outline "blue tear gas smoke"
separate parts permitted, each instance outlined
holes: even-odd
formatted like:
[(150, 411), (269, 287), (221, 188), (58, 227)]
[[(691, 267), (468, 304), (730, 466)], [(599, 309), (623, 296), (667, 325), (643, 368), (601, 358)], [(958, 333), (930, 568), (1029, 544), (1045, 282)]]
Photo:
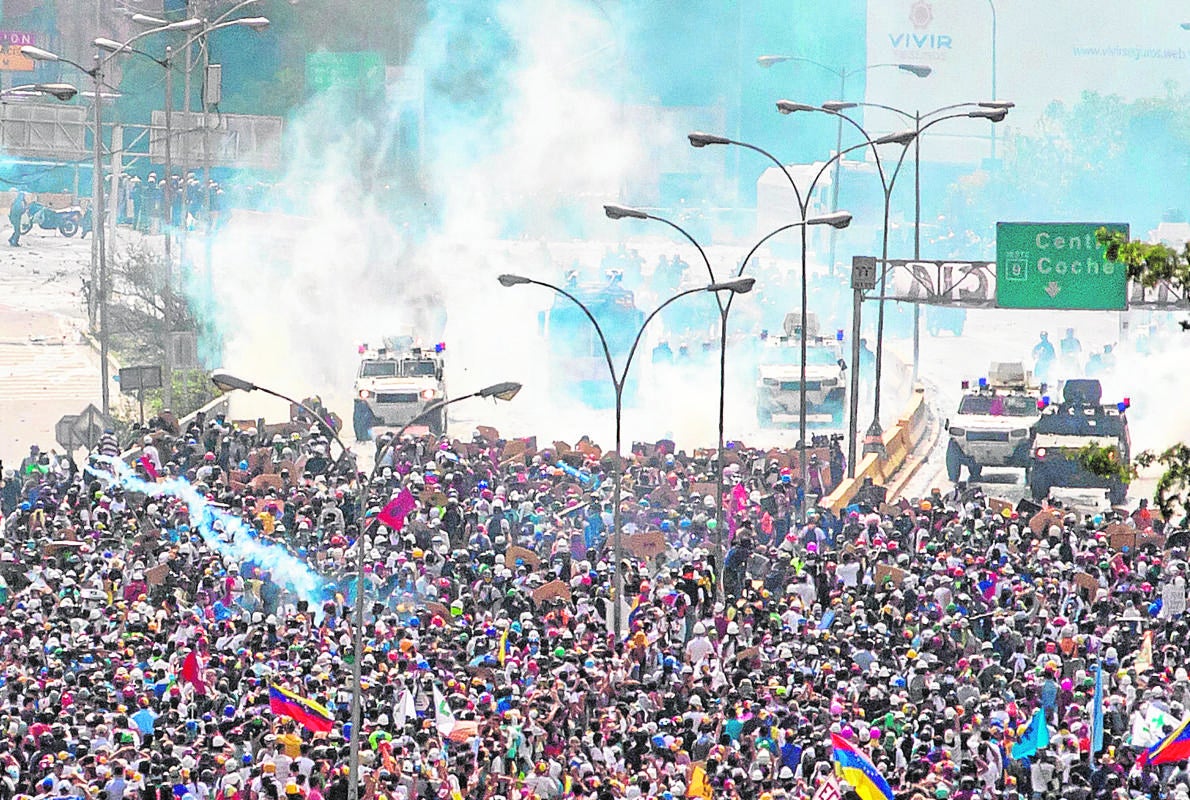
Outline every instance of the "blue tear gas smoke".
[[(86, 471), (111, 484), (116, 482), (125, 489), (156, 498), (171, 497), (183, 501), (187, 506), (191, 529), (199, 533), (206, 545), (226, 560), (238, 564), (254, 564), (270, 573), (274, 582), (293, 592), (317, 613), (324, 598), (324, 582), (320, 575), (281, 545), (257, 539), (255, 530), (238, 517), (218, 509), (193, 485), (181, 478), (152, 483), (142, 480), (125, 462), (109, 457), (97, 457), (95, 461), (113, 470), (113, 475), (88, 466)], [(228, 537), (221, 536), (217, 524)]]

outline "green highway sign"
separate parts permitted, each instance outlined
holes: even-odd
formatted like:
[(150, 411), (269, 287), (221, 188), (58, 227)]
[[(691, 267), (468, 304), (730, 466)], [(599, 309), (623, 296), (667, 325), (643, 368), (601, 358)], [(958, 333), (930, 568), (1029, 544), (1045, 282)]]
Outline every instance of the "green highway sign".
[(1002, 222), (997, 224), (996, 249), (996, 304), (1002, 308), (1121, 310), (1126, 308), (1126, 273), (1123, 265), (1107, 260), (1104, 247), (1098, 244), (1095, 233), (1101, 226), (1128, 235), (1128, 225), (1117, 223), (1015, 223)]
[(370, 51), (348, 52), (329, 52), (321, 51), (306, 55), (306, 82), (308, 93), (313, 94), (333, 90), (349, 92), (363, 99), (383, 92), (385, 83), (385, 65), (383, 57), (379, 52)]

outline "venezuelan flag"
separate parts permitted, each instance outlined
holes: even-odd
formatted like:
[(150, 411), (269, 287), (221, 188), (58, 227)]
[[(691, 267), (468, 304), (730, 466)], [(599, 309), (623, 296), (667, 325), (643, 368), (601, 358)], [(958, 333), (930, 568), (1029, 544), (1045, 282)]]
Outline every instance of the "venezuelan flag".
[(329, 711), (321, 705), (281, 687), (273, 685), (269, 690), (269, 700), (270, 710), (276, 714), (289, 717), (315, 732), (330, 732), (335, 724)]
[(1190, 718), (1182, 722), (1167, 736), (1145, 752), (1141, 754), (1137, 761), (1140, 766), (1155, 765), (1184, 761), (1190, 758)]
[(835, 763), (841, 778), (847, 781), (862, 800), (893, 800), (893, 792), (889, 784), (878, 772), (870, 760), (849, 741), (836, 734), (831, 734), (833, 751), (832, 759)]

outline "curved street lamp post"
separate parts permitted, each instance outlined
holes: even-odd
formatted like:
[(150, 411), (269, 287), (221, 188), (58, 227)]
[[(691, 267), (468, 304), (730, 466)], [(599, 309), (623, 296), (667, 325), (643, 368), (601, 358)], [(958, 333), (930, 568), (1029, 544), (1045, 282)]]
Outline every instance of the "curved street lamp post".
[[(911, 143), (915, 142), (925, 130), (943, 121), (961, 118), (985, 119), (994, 122), (1002, 121), (1013, 104), (1007, 102), (963, 103), (942, 107), (926, 114), (914, 114), (909, 117), (916, 122), (913, 129), (873, 140), (862, 126), (841, 111), (861, 104), (839, 101), (816, 106), (785, 100), (776, 103), (779, 113), (788, 114), (804, 111), (823, 113), (840, 117), (853, 127), (868, 144), (896, 143), (903, 147), (891, 174), (887, 172), (877, 149), (873, 146), (873, 156), (881, 182), (884, 199), (879, 309), (878, 313), (874, 384), (873, 419), (865, 435), (865, 452), (879, 452), (882, 447), (880, 415), (884, 316), (887, 273), (889, 222), (892, 192)], [(858, 430), (858, 368), (851, 374), (851, 391), (852, 401), (849, 418), (848, 475), (854, 475)], [(853, 307), (853, 330), (858, 330), (859, 305), (857, 289), (857, 301)], [(943, 112), (977, 105), (975, 110), (941, 116), (933, 116)], [(854, 360), (858, 359), (858, 335), (853, 335), (852, 351)], [(862, 104), (902, 113), (897, 109), (877, 104)], [(920, 121), (930, 117), (924, 126)]]
[[(361, 480), (356, 457), (344, 444), (333, 427), (307, 407), (291, 397), (219, 370), (211, 373), (211, 381), (223, 391), (239, 390), (246, 392), (258, 391), (287, 401), (314, 417), (342, 448), (341, 460), (350, 460), (358, 494), (358, 528), (356, 542), (357, 562), (353, 633), (352, 695), (350, 710), (350, 722), (348, 799), (355, 800), (359, 799), (359, 757), (362, 693), (362, 670), (364, 618), (364, 572), (366, 556), (367, 533), (365, 526), (369, 495), (368, 490), (379, 469), (381, 458), (377, 458), (367, 482)], [(518, 382), (500, 382), (466, 395), (431, 404), (397, 431), (392, 441), (396, 444), (410, 428), (442, 411), (447, 406), (473, 398), (490, 398), (508, 401), (513, 399), (523, 386)]]
[[(845, 211), (810, 219), (808, 213), (814, 190), (825, 171), (849, 153), (862, 148), (891, 143), (905, 144), (914, 132), (902, 132), (874, 139), (866, 138), (864, 142), (838, 151), (820, 167), (804, 193), (800, 190), (792, 175), (781, 161), (769, 151), (753, 144), (705, 133), (693, 133), (688, 137), (692, 146), (701, 147), (714, 144), (739, 146), (761, 154), (776, 166), (785, 176), (794, 192), (801, 220), (775, 232), (794, 226), (801, 226), (801, 254), (800, 271), (801, 295), (800, 369), (799, 378), (799, 475), (804, 492), (808, 485), (807, 460), (807, 391), (806, 387), (807, 341), (805, 334), (805, 321), (808, 315), (808, 289), (807, 258), (808, 252), (807, 223), (812, 219), (840, 228), (850, 224), (851, 215)], [(852, 378), (858, 371), (855, 354), (858, 344), (853, 341)], [(800, 507), (799, 522), (804, 522), (807, 505), (803, 502)], [(790, 104), (798, 107), (793, 110), (809, 110), (817, 108), (800, 104)], [(771, 234), (757, 243), (757, 247), (773, 235)], [(750, 252), (744, 263), (752, 256)]]
[[(757, 63), (766, 70), (776, 64), (789, 62), (807, 64), (821, 68), (839, 79), (839, 99), (845, 98), (848, 78), (858, 74), (865, 74), (869, 71), (882, 68), (893, 68), (922, 80), (931, 75), (933, 70), (930, 66), (910, 63), (878, 63), (848, 70), (831, 66), (815, 60), (799, 56), (779, 55), (762, 55), (757, 58)], [(835, 161), (832, 178), (831, 195), (831, 213), (838, 210), (841, 165), (842, 159)], [(831, 277), (836, 274), (836, 234), (832, 231), (830, 235), (828, 262)], [(842, 150), (843, 122), (840, 118), (837, 123), (835, 153)]]
[[(872, 107), (892, 112), (906, 120), (914, 123), (914, 130), (919, 132), (932, 123), (931, 119), (942, 113), (963, 108), (972, 108), (981, 112), (975, 116), (997, 122), (1002, 120), (1008, 111), (1016, 105), (1010, 101), (991, 101), (958, 103), (949, 105), (923, 113), (918, 111), (910, 112), (883, 104), (860, 102), (831, 101), (821, 104), (826, 111), (841, 112), (854, 107)], [(920, 260), (921, 206), (921, 184), (920, 135), (914, 141), (914, 194), (915, 200), (914, 245), (914, 260)], [(921, 305), (914, 303), (912, 380), (916, 382), (919, 370)], [(993, 126), (992, 131), (993, 138), (996, 130)], [(961, 118), (969, 115), (955, 115)]]
[[(614, 568), (613, 627), (617, 641), (621, 638), (623, 623), (623, 593), (621, 501), (623, 461), (621, 455), (623, 393), (629, 369), (637, 349), (650, 322), (665, 308), (680, 298), (697, 293), (727, 291), (744, 294), (752, 290), (755, 279), (741, 277), (728, 281), (690, 289), (678, 293), (663, 302), (648, 315), (637, 332), (622, 369), (617, 372), (604, 332), (590, 309), (569, 291), (550, 283), (514, 274), (503, 274), (497, 279), (502, 286), (534, 285), (548, 289), (570, 300), (582, 311), (595, 329), (614, 389), (615, 405), (615, 434), (613, 508), (613, 529), (615, 556)], [(644, 212), (620, 206), (607, 205), (604, 212), (613, 220), (625, 217), (642, 218)]]
[[(174, 47), (166, 45), (164, 58), (160, 59), (143, 50), (102, 37), (92, 42), (96, 47), (112, 54), (128, 53), (140, 56), (156, 64), (165, 71), (164, 142), (164, 248), (165, 270), (162, 325), (163, 357), (163, 397), (166, 407), (172, 403), (173, 349), (169, 341), (169, 335), (172, 331), (173, 264), (172, 245), (174, 231), (173, 206), (173, 175), (174, 171), (173, 152), (173, 93)], [(258, 31), (268, 26), (269, 20), (263, 17), (249, 17), (222, 21), (229, 15), (243, 6), (259, 0), (245, 0), (218, 19), (216, 24), (208, 25), (206, 21), (194, 19), (172, 24), (144, 15), (135, 15), (134, 21), (153, 24), (164, 23), (166, 29), (187, 31), (202, 28), (200, 32), (187, 40), (177, 50), (186, 53), (186, 106), (189, 107), (189, 53), (191, 45), (216, 30), (233, 27), (247, 27)], [(184, 231), (187, 212), (187, 188), (184, 180), (180, 184), (182, 216), (181, 224)], [(113, 196), (117, 188), (113, 182)]]
[[(725, 301), (716, 293), (716, 302), (720, 318), (718, 418), (718, 431), (716, 465), (716, 524), (714, 540), (716, 562), (721, 565), (724, 556), (722, 537), (724, 507), (723, 503), (725, 430), (726, 351), (729, 313), (736, 295), (733, 291)], [(658, 221), (677, 231), (695, 247), (702, 259), (713, 284), (716, 278), (705, 249), (689, 232), (671, 220), (639, 209), (607, 204), (605, 214), (612, 219), (626, 218)], [(752, 257), (760, 247), (775, 235), (791, 228), (818, 225), (828, 225), (835, 229), (847, 228), (852, 219), (851, 214), (844, 211), (802, 220), (782, 226), (761, 238), (749, 251), (740, 264), (735, 277), (741, 279)], [(699, 147), (714, 143), (732, 143), (728, 140), (704, 133), (693, 133), (688, 136), (693, 146)]]
[[(109, 363), (110, 333), (107, 318), (107, 309), (109, 289), (106, 262), (106, 241), (104, 221), (105, 208), (102, 169), (103, 138), (102, 133), (102, 108), (103, 68), (115, 53), (102, 57), (98, 46), (94, 59), (94, 65), (90, 68), (52, 52), (33, 46), (21, 46), (21, 54), (36, 61), (65, 63), (77, 69), (91, 78), (94, 86), (92, 206), (93, 230), (91, 260), (91, 291), (97, 294), (101, 371), (101, 397), (103, 414), (110, 413), (110, 367)], [(167, 31), (192, 29), (201, 22), (196, 19), (187, 19), (141, 32), (119, 45), (119, 51), (144, 37)]]

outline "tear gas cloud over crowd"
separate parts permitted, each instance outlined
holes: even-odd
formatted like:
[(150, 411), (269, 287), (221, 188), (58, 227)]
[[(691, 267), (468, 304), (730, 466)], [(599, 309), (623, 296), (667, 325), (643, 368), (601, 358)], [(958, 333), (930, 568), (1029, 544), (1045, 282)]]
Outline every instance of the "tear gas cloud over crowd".
[[(560, 284), (576, 269), (584, 283), (603, 282), (607, 268), (625, 269), (624, 282), (645, 314), (666, 296), (655, 278), (659, 258), (680, 255), (689, 265), (682, 288), (706, 281), (697, 251), (658, 223), (606, 220), (603, 202), (646, 203), (708, 242), (717, 276), (726, 277), (766, 226), (750, 216), (717, 213), (724, 206), (750, 206), (763, 160), (725, 148), (690, 149), (684, 135), (696, 127), (751, 138), (789, 162), (824, 162), (834, 145), (834, 120), (814, 114), (779, 119), (770, 102), (788, 94), (814, 104), (836, 98), (838, 85), (808, 69), (757, 68), (752, 50), (788, 49), (771, 34), (736, 30), (734, 52), (691, 72), (689, 57), (667, 59), (675, 34), (656, 25), (655, 12), (625, 4), (554, 0), (544, 4), (507, 0), (496, 4), (432, 3), (407, 59), (405, 74), (424, 75), (424, 114), (416, 181), (394, 177), (385, 162), (400, 147), (401, 98), (359, 114), (350, 97), (332, 92), (312, 97), (285, 122), (285, 168), (266, 211), (237, 211), (214, 243), (215, 281), (194, 276), (189, 296), (220, 333), (225, 367), (298, 394), (317, 393), (347, 416), (357, 345), (400, 332), (447, 343), (448, 383), (453, 395), (505, 378), (526, 384), (515, 405), (481, 412), (514, 433), (610, 439), (610, 418), (563, 394), (566, 377), (551, 372), (549, 355), (561, 334), (544, 337), (550, 293), (536, 287), (500, 288), (495, 276), (508, 271)], [(927, 258), (993, 259), (996, 220), (1049, 219), (1127, 221), (1142, 238), (1159, 222), (1184, 220), (1185, 197), (1155, 197), (1137, 188), (1172, 167), (1164, 156), (1180, 145), (1175, 108), (1186, 88), (1162, 79), (1161, 65), (1129, 64), (1147, 70), (1129, 98), (1049, 97), (1038, 87), (1011, 86), (1013, 69), (1002, 68), (1001, 98), (1020, 90), (1026, 115), (999, 126), (993, 160), (966, 161), (953, 154), (989, 145), (989, 122), (957, 119), (931, 132), (922, 146), (922, 255)], [(642, 387), (626, 420), (627, 436), (713, 438), (712, 413), (667, 399), (715, 384), (718, 326), (712, 298), (698, 295), (680, 301), (699, 322), (681, 329), (667, 313), (650, 332), (632, 368)], [(737, 300), (731, 326), (729, 426), (753, 426), (756, 348), (736, 341), (779, 332), (783, 315), (799, 306), (794, 234), (759, 252), (748, 272), (760, 278), (757, 294)], [(856, 214), (855, 225), (837, 236), (836, 270), (828, 269), (826, 236), (811, 239), (811, 303), (827, 335), (851, 328), (846, 266), (852, 255), (880, 252), (881, 192), (872, 172), (845, 168), (838, 205)], [(1117, 373), (1107, 382), (1132, 396), (1140, 431), (1145, 394), (1180, 378), (1161, 367), (1181, 339), (1149, 337), (1162, 351), (1139, 359), (1119, 340), (1117, 322), (1092, 317), (1079, 331), (1088, 347), (1117, 344)], [(912, 253), (913, 169), (911, 152), (892, 197), (890, 254)], [(1024, 359), (1041, 328), (1056, 333), (1068, 326), (1061, 316), (1020, 313), (998, 360)], [(887, 330), (896, 394), (906, 389), (910, 306), (890, 306)], [(1098, 102), (1121, 122), (1105, 132), (1097, 170), (1071, 157), (1095, 139), (1077, 118)], [(894, 72), (876, 84), (895, 106), (912, 107), (920, 80)], [(649, 355), (659, 342), (689, 345), (691, 366), (655, 371)], [(683, 24), (690, 35), (734, 28), (738, 14), (722, 7)], [(642, 109), (688, 94), (693, 84), (709, 100), (689, 113), (642, 113)], [(1132, 330), (1167, 327), (1165, 316), (1132, 313)], [(690, 178), (679, 188), (655, 188), (669, 172)], [(969, 332), (985, 330), (986, 312), (968, 312)], [(869, 304), (862, 335), (874, 342), (875, 307)], [(956, 383), (986, 366), (954, 364)], [(816, 200), (823, 211), (830, 202), (829, 171)], [(738, 165), (738, 184), (724, 178), (724, 164)], [(325, 24), (321, 11), (309, 10), (309, 24)], [(872, 130), (886, 122), (863, 116)], [(1113, 183), (1117, 191), (1086, 191)]]

